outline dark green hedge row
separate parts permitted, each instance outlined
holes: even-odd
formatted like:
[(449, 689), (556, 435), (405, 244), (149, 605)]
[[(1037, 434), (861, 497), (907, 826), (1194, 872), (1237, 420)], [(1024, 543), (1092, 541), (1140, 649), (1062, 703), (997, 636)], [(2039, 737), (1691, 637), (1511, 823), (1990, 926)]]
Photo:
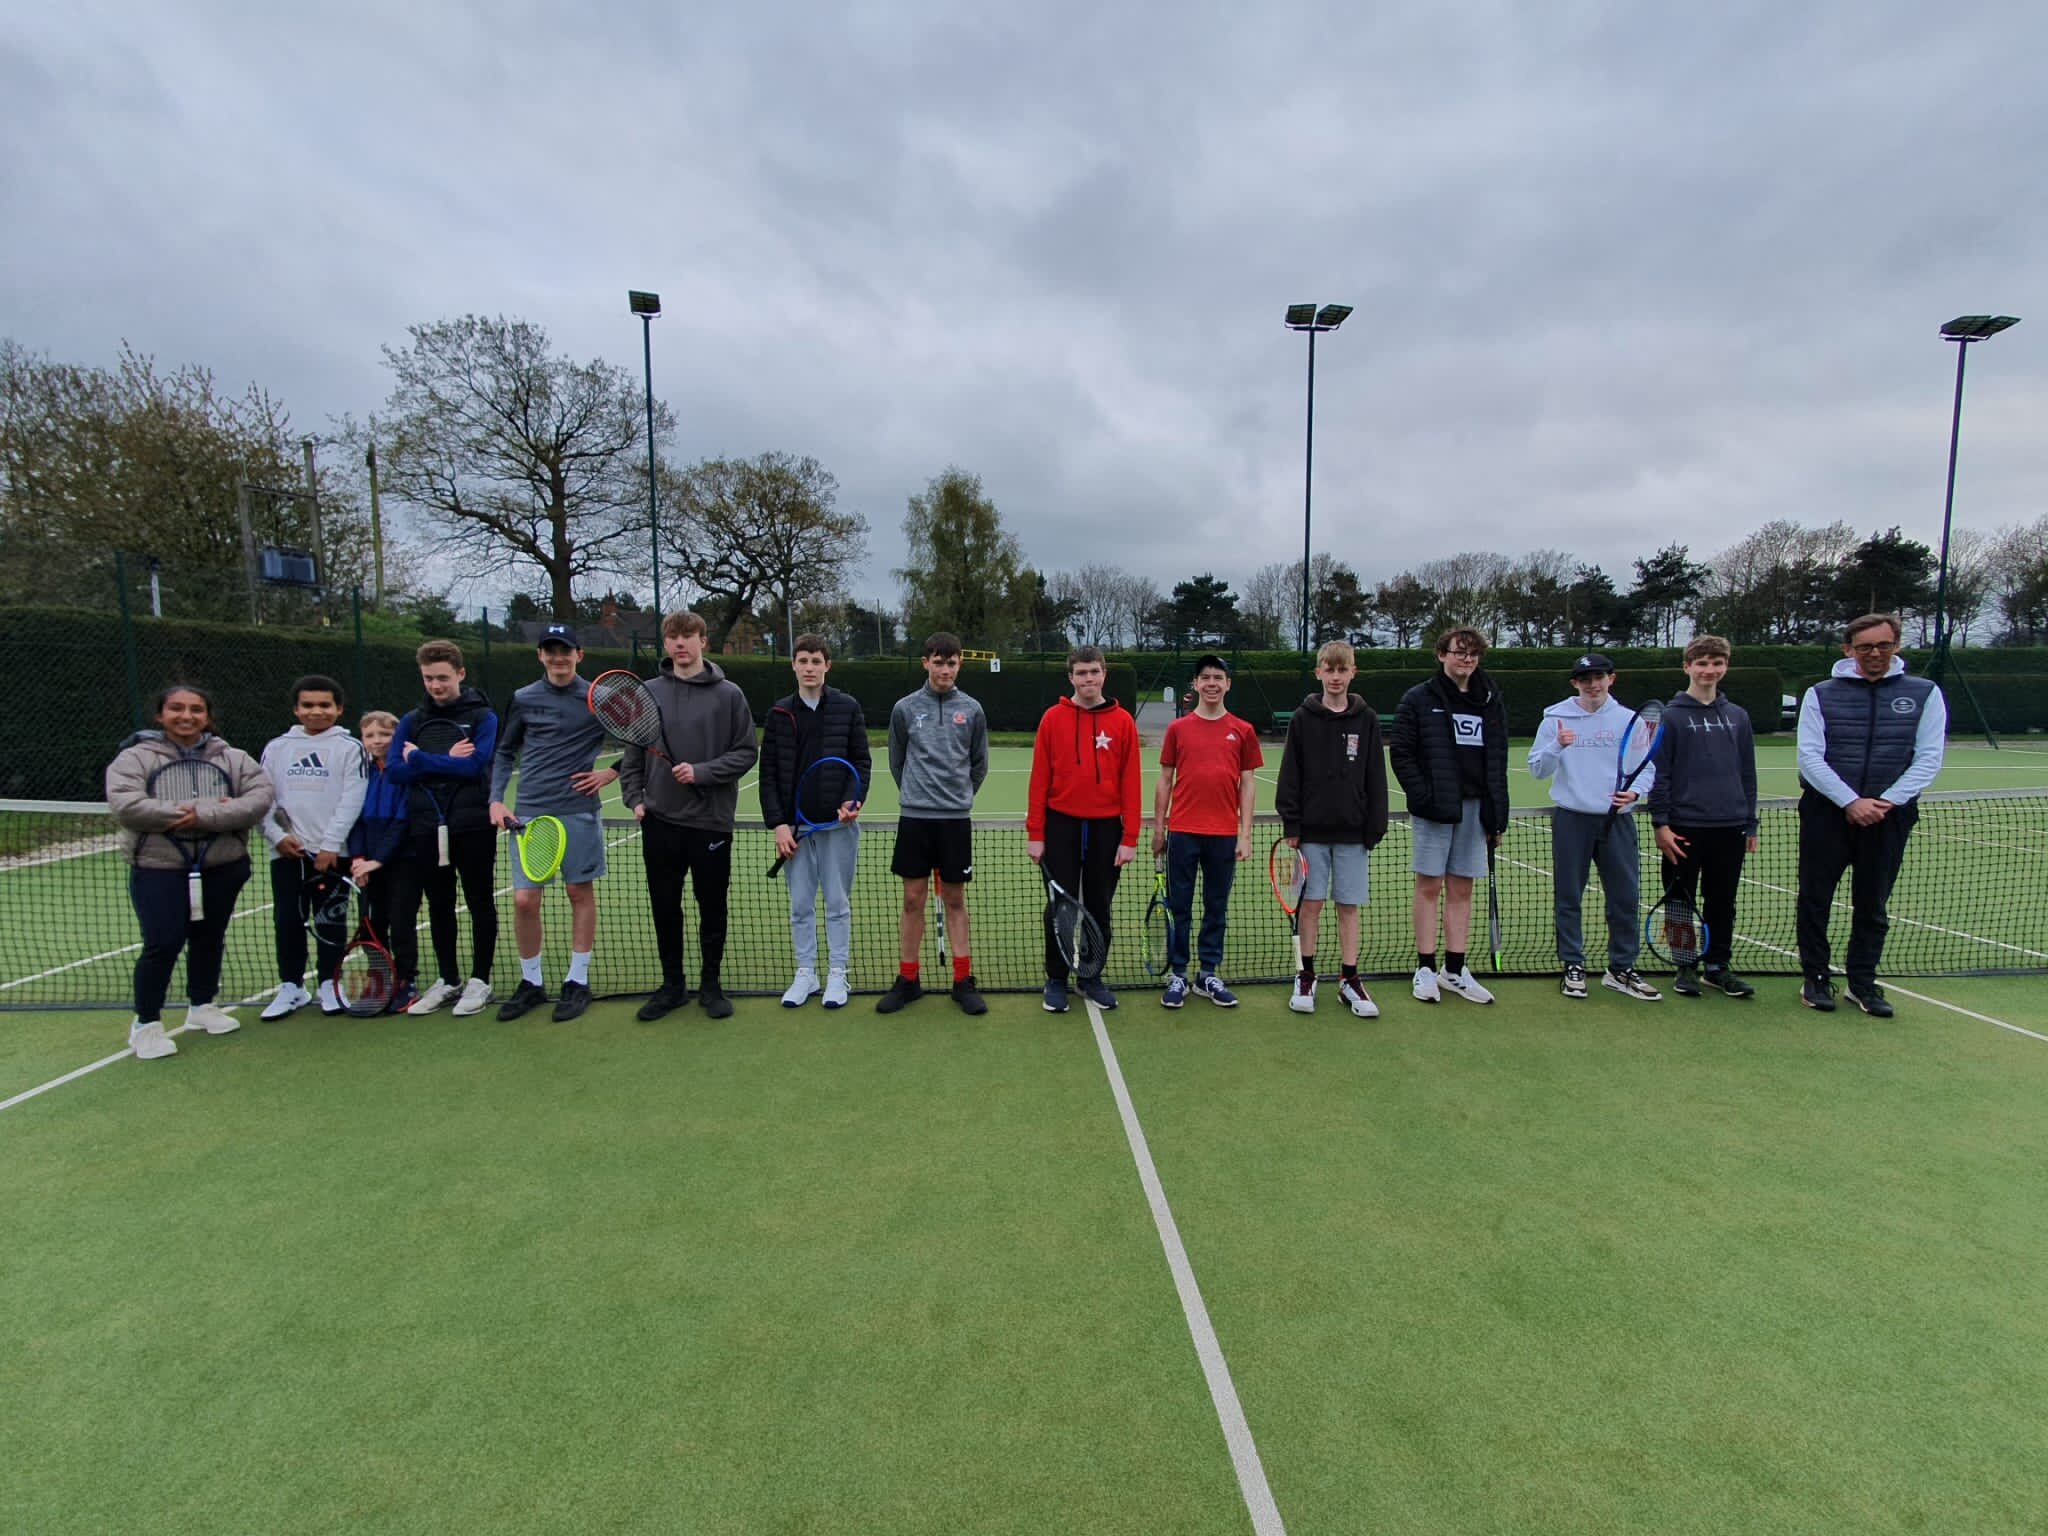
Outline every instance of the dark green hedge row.
[(1945, 688), (1949, 710), (1951, 735), (1966, 735), (1979, 729), (1979, 718), (1969, 705), (1972, 697), (1992, 730), (2002, 733), (2018, 733), (2048, 729), (2048, 674), (1980, 676), (1973, 671), (1968, 678), (1968, 695), (1952, 680)]

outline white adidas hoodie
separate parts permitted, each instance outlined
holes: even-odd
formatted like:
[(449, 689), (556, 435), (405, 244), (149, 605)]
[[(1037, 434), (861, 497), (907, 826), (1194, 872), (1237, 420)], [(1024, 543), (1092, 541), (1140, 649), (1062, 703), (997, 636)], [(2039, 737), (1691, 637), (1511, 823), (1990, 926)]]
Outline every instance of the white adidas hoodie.
[(263, 751), (261, 762), (276, 791), (276, 806), (259, 825), (275, 859), (278, 844), (288, 833), (277, 817), (280, 810), (289, 818), (291, 828), (310, 852), (345, 852), (349, 833), (360, 813), (368, 786), (366, 751), (347, 729), (336, 725), (315, 736), (298, 725), (271, 741)]
[[(1588, 814), (1604, 814), (1612, 806), (1620, 742), (1634, 712), (1609, 696), (1598, 711), (1587, 712), (1575, 696), (1547, 708), (1528, 756), (1528, 769), (1537, 779), (1552, 779), (1551, 797), (1560, 808)], [(1637, 806), (1645, 803), (1657, 771), (1654, 763), (1630, 786), (1639, 797)], [(1569, 726), (1576, 734), (1571, 747), (1558, 746), (1558, 726)]]

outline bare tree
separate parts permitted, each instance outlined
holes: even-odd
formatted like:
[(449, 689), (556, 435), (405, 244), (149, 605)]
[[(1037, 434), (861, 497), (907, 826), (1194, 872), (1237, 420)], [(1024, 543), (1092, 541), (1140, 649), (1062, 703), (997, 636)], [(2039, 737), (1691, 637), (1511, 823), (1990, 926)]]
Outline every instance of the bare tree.
[(1130, 578), (1118, 567), (1091, 563), (1070, 576), (1062, 572), (1062, 580), (1072, 580), (1074, 595), (1080, 603), (1076, 621), (1087, 644), (1114, 645), (1122, 639), (1129, 616), (1123, 588)]
[[(649, 523), (642, 469), (646, 427), (641, 380), (599, 358), (582, 364), (551, 353), (546, 331), (528, 322), (472, 317), (409, 327), (410, 345), (383, 351), (396, 382), (387, 401), (380, 461), (385, 492), (412, 505), (439, 529), (441, 553), (458, 557), (473, 575), (510, 573), (517, 582), (534, 573), (546, 584), (555, 616), (573, 618), (578, 579), (635, 570)], [(656, 405), (656, 438), (671, 430), (667, 407)]]

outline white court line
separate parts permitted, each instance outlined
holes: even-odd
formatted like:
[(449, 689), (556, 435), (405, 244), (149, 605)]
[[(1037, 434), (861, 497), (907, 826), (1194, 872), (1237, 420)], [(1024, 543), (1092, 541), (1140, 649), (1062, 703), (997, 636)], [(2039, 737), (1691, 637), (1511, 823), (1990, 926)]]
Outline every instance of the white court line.
[[(134, 1054), (131, 1047), (76, 1069), (0, 1102), (0, 1113), (98, 1070), (129, 1058)], [(171, 1037), (184, 1033), (191, 1026), (182, 1025), (164, 1032)]]
[(1907, 989), (1891, 980), (1883, 984), (1890, 991), (1964, 1016), (2048, 1044), (2048, 1036), (1932, 996)]
[(1263, 1466), (1160, 1181), (1099, 1008), (1090, 1000), (1086, 1006), (1099, 1050), (1207, 1384), (1228, 1447), (1243, 1498), (1257, 1536), (1284, 1536), (1285, 1528), (1264, 1473)]

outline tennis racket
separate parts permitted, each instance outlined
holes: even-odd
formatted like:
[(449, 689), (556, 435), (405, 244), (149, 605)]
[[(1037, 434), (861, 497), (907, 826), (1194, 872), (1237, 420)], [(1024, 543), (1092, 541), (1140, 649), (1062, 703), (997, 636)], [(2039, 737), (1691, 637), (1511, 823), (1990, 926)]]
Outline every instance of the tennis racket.
[[(1647, 702), (1633, 715), (1625, 729), (1618, 749), (1615, 782), (1615, 794), (1627, 792), (1652, 762), (1662, 742), (1664, 705), (1656, 699)], [(1595, 843), (1596, 851), (1620, 814), (1621, 806), (1611, 803)]]
[[(423, 774), (420, 780), (434, 809), (437, 820), (436, 835), (437, 865), (446, 868), (450, 863), (450, 838), (447, 818), (455, 788), (443, 775)], [(469, 736), (467, 728), (443, 717), (431, 717), (424, 721), (410, 739), (420, 752), (444, 757)]]
[[(183, 807), (232, 798), (232, 785), (224, 769), (212, 762), (196, 757), (182, 757), (157, 769), (148, 780), (145, 792), (150, 799), (170, 802)], [(196, 827), (180, 832), (163, 833), (182, 854), (187, 868), (188, 917), (191, 922), (204, 921), (203, 867), (214, 833)]]
[(1708, 930), (1692, 901), (1667, 885), (1661, 900), (1645, 915), (1644, 944), (1653, 954), (1677, 968), (1698, 965), (1708, 943)]
[(665, 749), (664, 724), (657, 701), (645, 680), (629, 670), (616, 669), (599, 674), (592, 682), (588, 694), (588, 707), (610, 736), (673, 763)]
[(1503, 970), (1504, 940), (1497, 873), (1496, 844), (1489, 838), (1487, 851), (1490, 954), (1493, 970), (1497, 974)]
[(1051, 875), (1042, 870), (1047, 894), (1046, 920), (1058, 950), (1073, 974), (1084, 982), (1099, 979), (1106, 964), (1108, 945), (1100, 927), (1078, 899)]
[(1299, 926), (1299, 909), (1307, 881), (1308, 869), (1306, 858), (1282, 836), (1274, 840), (1269, 852), (1269, 877), (1275, 898), (1289, 922), (1293, 962), (1293, 976), (1302, 972), (1302, 956)]
[(1144, 921), (1145, 938), (1144, 965), (1148, 974), (1157, 978), (1167, 971), (1171, 921), (1171, 914), (1168, 908), (1168, 889), (1164, 862), (1155, 858), (1155, 873), (1152, 892), (1147, 905)]
[[(935, 867), (929, 881), (927, 908), (928, 918), (934, 929), (939, 968), (942, 975), (949, 969), (950, 961), (946, 915), (943, 899), (943, 882), (939, 871)], [(935, 919), (929, 917), (936, 909)]]
[(546, 884), (559, 872), (567, 852), (567, 829), (561, 819), (552, 815), (543, 815), (526, 822), (514, 820), (507, 829), (513, 834), (514, 847), (521, 870), (529, 880), (538, 885)]
[[(862, 802), (864, 785), (857, 766), (842, 757), (823, 757), (809, 766), (797, 782), (793, 810), (797, 822), (792, 833), (799, 843), (815, 834), (833, 831), (852, 824), (851, 812), (857, 812)], [(815, 800), (831, 807), (825, 820), (813, 820), (806, 803)], [(774, 879), (788, 860), (779, 854), (767, 871), (767, 876)]]
[(310, 873), (300, 892), (309, 931), (318, 945), (343, 950), (331, 977), (345, 1010), (357, 1017), (382, 1014), (396, 987), (395, 967), (387, 949), (378, 941), (369, 920), (359, 885), (336, 869), (323, 874)]

